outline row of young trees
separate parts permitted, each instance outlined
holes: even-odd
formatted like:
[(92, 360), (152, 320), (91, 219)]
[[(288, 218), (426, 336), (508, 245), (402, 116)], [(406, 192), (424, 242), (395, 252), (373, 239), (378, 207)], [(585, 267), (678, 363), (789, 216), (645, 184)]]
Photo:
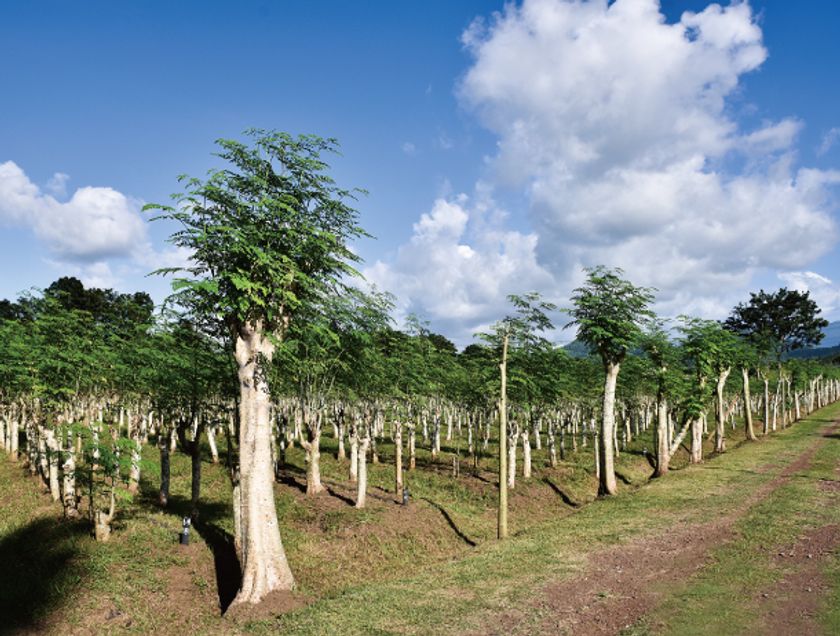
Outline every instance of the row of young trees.
[(139, 488), (143, 445), (153, 440), (161, 452), (160, 503), (168, 503), (169, 454), (178, 447), (192, 458), (192, 512), (197, 515), (201, 478), (200, 446), (205, 438), (215, 461), (220, 461), (216, 438), (225, 437), (223, 458), (233, 486), (234, 541), (244, 577), (235, 603), (256, 603), (274, 590), (292, 588), (294, 580), (282, 546), (274, 498), (274, 480), (288, 445), (299, 443), (307, 453), (307, 495), (323, 491), (319, 467), (321, 435), (332, 427), (341, 460), (349, 454), (348, 478), (357, 484), (356, 506), (365, 506), (367, 457), (377, 461), (377, 446), (387, 437), (394, 446), (394, 489), (402, 490), (404, 465), (414, 470), (417, 444), (426, 444), (433, 457), (441, 455), (441, 438), (454, 441), (453, 473), (457, 474), (462, 453), (475, 464), (494, 442), (499, 448), (499, 538), (507, 535), (507, 488), (514, 487), (520, 446), (523, 477), (531, 475), (531, 449), (547, 445), (550, 465), (591, 443), (601, 496), (616, 493), (614, 456), (633, 437), (651, 431), (654, 476), (667, 474), (670, 459), (689, 434), (690, 461), (701, 462), (708, 410), (714, 409), (716, 452), (725, 451), (726, 425), (742, 416), (748, 439), (755, 438), (753, 415), (759, 415), (766, 434), (839, 397), (835, 369), (815, 362), (782, 362), (788, 349), (819, 343), (823, 322), (808, 295), (789, 291), (755, 294), (723, 323), (682, 317), (673, 326), (657, 321), (650, 308), (654, 290), (635, 287), (617, 270), (595, 267), (572, 297), (569, 320), (593, 355), (577, 359), (547, 340), (555, 307), (534, 292), (510, 297), (513, 311), (461, 352), (414, 316), (400, 332), (388, 320), (391, 302), (387, 294), (361, 291), (349, 282), (356, 274), (350, 242), (364, 234), (352, 204), (359, 192), (338, 187), (327, 174), (323, 155), (337, 150), (334, 140), (251, 130), (252, 145), (222, 139), (219, 155), (226, 165), (204, 179), (182, 178), (185, 187), (170, 206), (148, 206), (179, 226), (171, 241), (194, 254), (189, 269), (160, 271), (175, 276), (173, 298), (157, 315), (148, 296), (85, 288), (76, 279), (61, 279), (42, 292), (0, 304), (0, 442), (12, 458), (23, 453), (31, 472), (40, 474), (69, 517), (86, 511), (99, 539), (107, 539), (120, 500)]

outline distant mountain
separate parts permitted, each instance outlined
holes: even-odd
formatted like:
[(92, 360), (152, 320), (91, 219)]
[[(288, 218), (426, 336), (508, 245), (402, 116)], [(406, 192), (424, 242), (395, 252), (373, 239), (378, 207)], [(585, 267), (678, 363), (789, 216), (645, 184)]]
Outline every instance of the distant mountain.
[(834, 358), (840, 355), (840, 321), (831, 322), (823, 331), (824, 337), (819, 346), (820, 347), (803, 349), (793, 351), (789, 353), (789, 358), (806, 359), (829, 358)]
[(572, 358), (587, 358), (591, 353), (589, 347), (579, 340), (576, 339), (562, 347)]
[(840, 346), (840, 321), (829, 322), (831, 323), (823, 330), (824, 337), (819, 346), (821, 348), (828, 348), (838, 346)]

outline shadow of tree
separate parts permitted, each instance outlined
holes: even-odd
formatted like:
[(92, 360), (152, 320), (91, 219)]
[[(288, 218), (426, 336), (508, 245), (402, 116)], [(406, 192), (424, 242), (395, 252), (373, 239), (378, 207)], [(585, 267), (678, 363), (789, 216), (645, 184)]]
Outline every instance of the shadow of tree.
[(559, 496), (565, 504), (571, 507), (576, 508), (581, 507), (581, 504), (573, 500), (558, 486), (550, 479), (547, 477), (542, 480), (546, 484)]
[[(208, 546), (213, 554), (219, 605), (221, 613), (225, 612), (232, 602), (238, 592), (241, 581), (241, 567), (236, 553), (233, 536), (221, 526), (232, 515), (229, 502), (210, 502), (199, 499), (198, 508), (198, 517), (193, 519), (192, 530), (198, 533)], [(140, 502), (143, 508), (164, 511), (180, 519), (190, 514), (192, 505), (189, 497), (171, 494), (166, 507), (161, 507), (157, 500), (157, 491), (151, 483), (143, 482)], [(179, 540), (176, 534), (172, 542)]]
[(39, 631), (49, 614), (59, 608), (72, 597), (73, 592), (86, 573), (85, 560), (76, 558), (80, 551), (80, 541), (86, 541), (89, 529), (85, 523), (64, 521), (49, 517), (43, 517), (34, 520), (6, 535), (0, 541), (0, 634)]
[(476, 547), (477, 543), (471, 539), (462, 531), (458, 527), (450, 515), (441, 505), (427, 497), (423, 497), (422, 500), (428, 503), (440, 512), (449, 526), (462, 541), (471, 547)]

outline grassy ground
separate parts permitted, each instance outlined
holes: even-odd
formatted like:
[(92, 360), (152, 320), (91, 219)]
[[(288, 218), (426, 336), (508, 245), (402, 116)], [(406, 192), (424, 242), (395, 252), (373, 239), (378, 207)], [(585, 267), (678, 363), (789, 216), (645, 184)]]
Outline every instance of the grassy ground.
[[(353, 495), (346, 478), (347, 465), (333, 459), (333, 439), (324, 438), (323, 476), (331, 492), (311, 500), (302, 493), (304, 460), (299, 448), (289, 452), (288, 470), (275, 490), (284, 543), (305, 607), (281, 617), (235, 625), (220, 616), (220, 608), (235, 595), (238, 575), (230, 541), (230, 487), (223, 466), (204, 464), (201, 512), (191, 547), (177, 546), (180, 517), (188, 509), (189, 463), (185, 455), (173, 455), (172, 505), (164, 511), (155, 506), (157, 458), (154, 447), (144, 451), (151, 468), (144, 475), (141, 495), (122, 511), (111, 543), (95, 544), (83, 524), (59, 521), (60, 510), (43, 495), (41, 486), (4, 458), (0, 459), (0, 598), (1, 630), (89, 633), (93, 631), (136, 633), (341, 633), (485, 633), (493, 631), (493, 616), (512, 616), (523, 633), (542, 619), (536, 613), (521, 610), (551, 582), (573, 577), (586, 570), (588, 557), (606, 547), (725, 514), (739, 514), (750, 505), (750, 494), (777, 478), (783, 468), (813, 444), (824, 421), (840, 414), (840, 407), (829, 407), (815, 418), (756, 443), (739, 445), (740, 431), (733, 432), (728, 452), (697, 467), (675, 470), (667, 478), (646, 483), (650, 469), (640, 450), (651, 442), (639, 439), (619, 459), (621, 495), (593, 503), (596, 486), (589, 447), (571, 455), (556, 469), (545, 468), (545, 451), (535, 452), (535, 476), (526, 484), (520, 478), (511, 497), (511, 540), (495, 542), (495, 462), (486, 457), (475, 476), (463, 460), (460, 478), (451, 477), (452, 448), (446, 448), (437, 462), (419, 450), (418, 469), (407, 476), (413, 504), (402, 508), (392, 493), (391, 446), (380, 444), (381, 464), (370, 466), (369, 508), (359, 512), (350, 505)], [(736, 538), (716, 550), (708, 566), (667, 592), (664, 602), (630, 628), (630, 633), (688, 633), (700, 616), (719, 633), (733, 633), (763, 620), (752, 590), (782, 575), (763, 548), (792, 541), (804, 530), (834, 520), (825, 503), (834, 493), (814, 488), (815, 481), (834, 471), (838, 457), (837, 439), (823, 445), (805, 470), (753, 506), (739, 521)], [(820, 618), (829, 630), (840, 618), (830, 600), (840, 587), (840, 561), (828, 559), (823, 570), (831, 585)], [(673, 465), (683, 468), (686, 456), (682, 450)]]

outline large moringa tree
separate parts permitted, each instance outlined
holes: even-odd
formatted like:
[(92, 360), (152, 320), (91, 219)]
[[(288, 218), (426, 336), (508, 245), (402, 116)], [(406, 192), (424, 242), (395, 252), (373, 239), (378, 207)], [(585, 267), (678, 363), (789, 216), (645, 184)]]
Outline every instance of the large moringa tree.
[(175, 300), (197, 318), (223, 326), (232, 339), (239, 380), (239, 470), (234, 472), (234, 535), (244, 579), (234, 604), (257, 603), (272, 591), (292, 589), (294, 581), (281, 541), (274, 499), (271, 453), (270, 392), (266, 373), (277, 343), (283, 339), (293, 318), (304, 308), (316, 305), (328, 294), (345, 289), (345, 277), (358, 274), (350, 264), (359, 260), (347, 244), (364, 234), (352, 204), (360, 190), (341, 189), (326, 172), (328, 167), (321, 155), (337, 152), (337, 141), (309, 135), (295, 137), (276, 131), (248, 130), (251, 145), (236, 140), (218, 140), (219, 156), (227, 165), (210, 171), (206, 179), (179, 177), (186, 187), (183, 193), (173, 195), (174, 206), (152, 204), (145, 207), (161, 211), (157, 217), (177, 222), (181, 227), (170, 236), (171, 243), (190, 252), (191, 262), (187, 268), (159, 269), (157, 273), (182, 273), (173, 283)]
[(599, 439), (599, 496), (615, 494), (617, 490), (614, 461), (615, 411), (615, 392), (620, 366), (631, 347), (637, 344), (642, 333), (642, 326), (655, 316), (648, 306), (653, 300), (652, 289), (637, 287), (623, 278), (623, 270), (599, 266), (586, 269), (587, 279), (583, 286), (574, 290), (572, 297), (573, 307), (568, 311), (573, 319), (567, 326), (577, 325), (577, 338), (599, 353), (604, 367), (605, 375), (602, 416)]

